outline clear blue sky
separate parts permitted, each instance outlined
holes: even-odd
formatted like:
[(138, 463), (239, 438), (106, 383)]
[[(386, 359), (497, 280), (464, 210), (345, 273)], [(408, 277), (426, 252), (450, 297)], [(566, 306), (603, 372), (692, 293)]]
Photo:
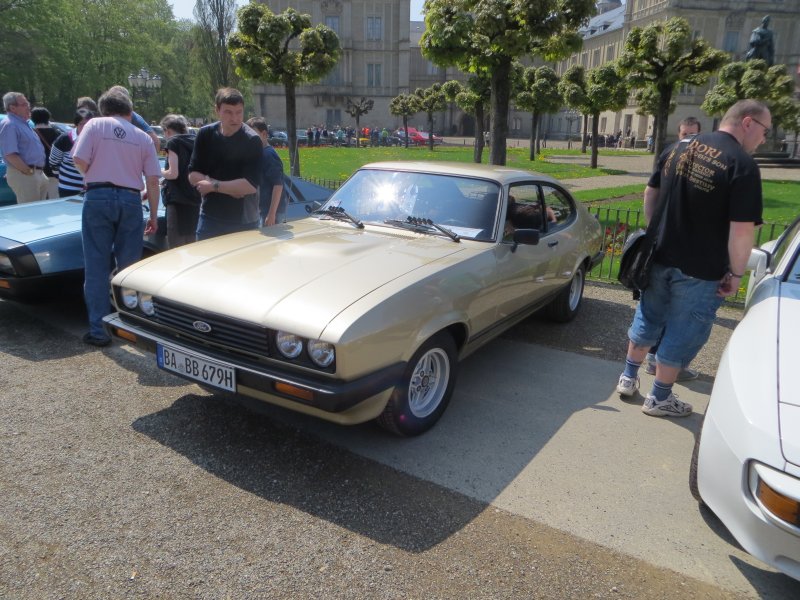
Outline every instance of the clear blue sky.
[[(195, 0), (168, 0), (172, 6), (175, 17), (179, 19), (193, 19), (193, 11), (195, 4)], [(422, 10), (423, 0), (411, 0), (411, 20), (422, 20)], [(236, 0), (237, 7), (246, 4), (247, 0)]]

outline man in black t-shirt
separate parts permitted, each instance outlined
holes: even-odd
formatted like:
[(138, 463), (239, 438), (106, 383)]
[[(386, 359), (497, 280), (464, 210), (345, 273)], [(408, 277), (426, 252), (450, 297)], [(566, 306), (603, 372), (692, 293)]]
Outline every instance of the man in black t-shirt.
[(619, 379), (617, 390), (622, 396), (631, 397), (638, 387), (638, 370), (650, 347), (656, 343), (662, 331), (664, 335), (658, 350), (655, 381), (641, 409), (650, 416), (684, 417), (692, 413), (692, 406), (681, 401), (671, 391), (681, 369), (688, 365), (707, 341), (716, 313), (724, 298), (737, 291), (753, 245), (755, 226), (761, 224), (762, 201), (760, 171), (751, 155), (766, 139), (771, 127), (771, 114), (764, 104), (751, 100), (742, 100), (733, 105), (723, 117), (718, 131), (699, 135), (667, 149), (658, 160), (659, 175), (650, 179), (656, 193), (645, 193), (645, 212), (648, 222), (666, 201), (667, 210), (663, 216), (664, 230), (657, 251), (648, 286), (643, 292), (628, 334), (629, 342), (625, 368)]
[(222, 88), (216, 93), (215, 108), (219, 121), (201, 128), (197, 135), (189, 167), (189, 181), (203, 195), (197, 231), (197, 241), (229, 233), (257, 228), (259, 219), (257, 190), (260, 180), (261, 141), (257, 133), (244, 124), (244, 99), (240, 92), (232, 88)]

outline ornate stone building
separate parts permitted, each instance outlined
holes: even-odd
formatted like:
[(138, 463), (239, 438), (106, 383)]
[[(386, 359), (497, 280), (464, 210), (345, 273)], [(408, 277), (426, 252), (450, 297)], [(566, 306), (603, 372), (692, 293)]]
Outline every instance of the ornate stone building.
[[(298, 127), (320, 124), (329, 126), (354, 124), (345, 111), (347, 97), (374, 99), (374, 109), (362, 118), (362, 125), (397, 127), (402, 121), (389, 113), (389, 103), (394, 96), (451, 79), (465, 80), (465, 76), (455, 69), (437, 67), (421, 55), (419, 43), (425, 22), (410, 20), (410, 0), (267, 0), (266, 4), (276, 13), (291, 6), (300, 12), (310, 14), (314, 23), (324, 23), (338, 32), (343, 55), (336, 69), (322, 82), (297, 87)], [(561, 75), (572, 64), (582, 64), (588, 69), (615, 59), (622, 50), (625, 37), (631, 28), (676, 16), (686, 18), (697, 36), (705, 38), (713, 46), (731, 53), (733, 60), (744, 60), (751, 31), (759, 26), (763, 15), (770, 15), (776, 50), (775, 63), (785, 65), (795, 75), (800, 65), (800, 0), (627, 0), (602, 0), (598, 5), (598, 13), (583, 30), (584, 46), (580, 52), (551, 66)], [(636, 115), (636, 107), (631, 105), (616, 113), (608, 112), (600, 115), (599, 129), (600, 133), (631, 132), (641, 141), (652, 131), (652, 118)], [(686, 86), (676, 92), (677, 110), (669, 117), (668, 132), (677, 131), (677, 122), (689, 115), (698, 116), (705, 131), (715, 123), (699, 109), (708, 88)], [(259, 85), (254, 88), (256, 112), (264, 116), (276, 128), (286, 124), (283, 86)], [(472, 118), (453, 106), (436, 116), (434, 128), (437, 133), (472, 135), (475, 126)], [(564, 138), (571, 132), (574, 137), (581, 128), (580, 122), (564, 111), (545, 118), (545, 129), (551, 138)], [(527, 137), (530, 132), (530, 114), (513, 110), (509, 114), (510, 137)], [(425, 115), (419, 114), (410, 120), (418, 128), (426, 129)]]

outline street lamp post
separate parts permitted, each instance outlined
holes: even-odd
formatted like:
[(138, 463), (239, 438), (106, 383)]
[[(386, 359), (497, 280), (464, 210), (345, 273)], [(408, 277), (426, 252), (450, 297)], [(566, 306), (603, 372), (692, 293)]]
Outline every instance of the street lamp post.
[(571, 139), (572, 127), (572, 123), (580, 119), (580, 112), (574, 109), (569, 109), (566, 113), (565, 117), (567, 121), (568, 125), (567, 139), (568, 143), (567, 149), (571, 149), (571, 145), (572, 141)]
[(160, 90), (162, 84), (162, 80), (160, 76), (156, 74), (150, 76), (148, 68), (142, 67), (137, 74), (129, 74), (128, 79), (131, 93), (134, 97), (138, 94), (142, 97), (142, 101), (147, 104), (150, 95)]

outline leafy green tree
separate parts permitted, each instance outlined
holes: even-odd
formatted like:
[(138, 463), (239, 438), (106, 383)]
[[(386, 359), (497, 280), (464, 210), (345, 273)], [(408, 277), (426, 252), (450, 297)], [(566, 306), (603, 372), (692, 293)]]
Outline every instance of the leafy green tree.
[(447, 99), (440, 83), (435, 83), (427, 88), (417, 88), (414, 93), (418, 101), (419, 111), (426, 113), (427, 117), (429, 137), (428, 139), (429, 149), (434, 151), (433, 128), (434, 114), (443, 111), (447, 108)]
[(574, 65), (567, 70), (558, 86), (565, 103), (572, 108), (578, 109), (585, 115), (592, 117), (592, 137), (591, 168), (597, 168), (599, 114), (605, 111), (618, 111), (625, 107), (627, 103), (629, 90), (627, 84), (614, 63), (607, 63), (586, 72), (582, 66)]
[(238, 10), (239, 31), (231, 35), (229, 47), (239, 74), (257, 81), (283, 84), (285, 90), (291, 173), (296, 176), (300, 175), (299, 156), (297, 152), (296, 125), (296, 86), (301, 83), (318, 81), (333, 69), (340, 55), (339, 39), (334, 30), (321, 24), (312, 28), (310, 15), (297, 13), (292, 7), (279, 14), (275, 14), (264, 4), (252, 3)]
[(228, 49), (228, 43), (236, 24), (236, 0), (196, 0), (193, 12), (198, 26), (194, 28), (198, 53), (205, 67), (205, 71), (208, 75), (210, 91), (214, 94), (217, 89), (224, 87), (238, 87), (239, 83), (231, 55)]
[(577, 31), (595, 11), (594, 0), (540, 0), (533, 2), (502, 0), (425, 0), (426, 29), (420, 41), (421, 50), (425, 57), (439, 65), (455, 65), (464, 72), (486, 75), (490, 79), (491, 95), (491, 138), (490, 163), (498, 165), (505, 164), (508, 129), (508, 116), (512, 85), (512, 67), (515, 59), (526, 55), (540, 56), (550, 61), (567, 56), (581, 47), (583, 41)]
[(631, 87), (638, 90), (647, 89), (646, 95), (656, 103), (654, 115), (655, 161), (664, 147), (667, 122), (675, 90), (683, 84), (702, 85), (729, 60), (727, 53), (712, 48), (704, 38), (693, 38), (689, 22), (682, 18), (672, 18), (666, 21), (656, 21), (643, 28), (634, 27), (627, 36), (624, 48), (618, 60), (621, 73), (626, 76)]
[(405, 134), (405, 146), (407, 149), (409, 145), (408, 128), (408, 117), (409, 117), (419, 112), (419, 105), (417, 97), (412, 94), (400, 94), (390, 100), (390, 114), (402, 117), (403, 127)]
[(483, 131), (488, 130), (486, 123), (486, 116), (490, 100), (490, 79), (483, 74), (479, 75), (473, 74), (466, 80), (466, 85), (462, 85), (458, 81), (450, 80), (444, 83), (442, 88), (448, 101), (453, 102), (466, 113), (472, 115), (475, 121), (473, 161), (478, 164), (482, 162), (482, 154), (485, 143)]
[(540, 151), (539, 144), (539, 127), (542, 115), (558, 110), (562, 104), (562, 97), (558, 89), (559, 77), (551, 67), (544, 66), (542, 67), (529, 67), (524, 70), (521, 79), (520, 88), (515, 97), (515, 103), (518, 109), (525, 110), (531, 113), (531, 130), (529, 148), (529, 159), (533, 161)]
[(701, 108), (708, 114), (720, 117), (739, 99), (753, 99), (763, 101), (771, 110), (774, 136), (773, 143), (777, 141), (778, 127), (792, 125), (795, 103), (793, 99), (795, 87), (794, 80), (787, 74), (785, 65), (774, 65), (770, 68), (763, 59), (729, 63), (720, 70), (717, 84), (707, 92)]
[(355, 102), (350, 98), (348, 97), (345, 111), (356, 120), (356, 147), (359, 147), (360, 143), (361, 130), (360, 125), (360, 118), (371, 111), (374, 106), (374, 100), (363, 97), (359, 100)]

